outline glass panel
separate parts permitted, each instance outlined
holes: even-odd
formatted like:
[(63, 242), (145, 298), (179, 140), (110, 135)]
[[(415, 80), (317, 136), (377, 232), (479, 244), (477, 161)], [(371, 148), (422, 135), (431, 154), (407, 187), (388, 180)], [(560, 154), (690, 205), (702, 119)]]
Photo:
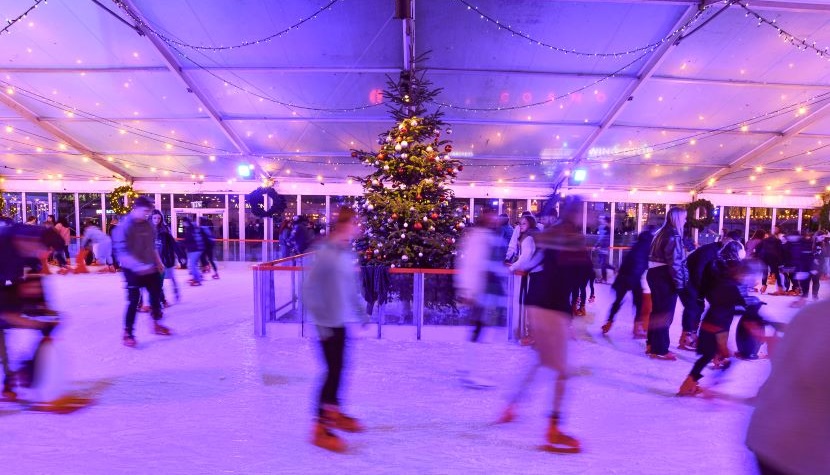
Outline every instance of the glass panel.
[(469, 317), (470, 311), (469, 307), (456, 302), (453, 281), (453, 275), (427, 274), (424, 277), (424, 325), (470, 325)]
[(166, 219), (166, 222), (170, 223), (170, 218), (172, 214), (171, 195), (169, 193), (161, 194), (161, 198), (160, 203), (156, 203), (156, 209), (157, 207)]
[(174, 197), (174, 206), (177, 208), (225, 208), (225, 194), (176, 194)]
[(23, 206), (21, 193), (17, 192), (4, 192), (2, 195), (5, 203), (3, 209), (0, 209), (0, 214), (11, 218), (17, 222), (21, 222), (26, 221), (24, 217), (25, 213), (24, 206)]
[(413, 298), (413, 274), (398, 274), (394, 273), (390, 275), (390, 285), (389, 298), (387, 303), (384, 307), (384, 315), (383, 324), (415, 325), (412, 302)]
[(778, 208), (776, 211), (776, 227), (779, 231), (775, 233), (777, 235), (782, 233), (787, 234), (793, 231), (797, 230), (798, 218), (798, 209), (794, 208)]
[(297, 195), (280, 195), (285, 198), (286, 206), (281, 219), (278, 215), (273, 220), (274, 231), (273, 234), (275, 240), (279, 241), (281, 233), (290, 233), (291, 227), (293, 223), (293, 219), (297, 214)]
[[(526, 211), (527, 205), (527, 200), (506, 199), (502, 201), (502, 213), (508, 215), (509, 221), (511, 223), (518, 223), (520, 217), (522, 212)], [(534, 213), (534, 217), (537, 217), (536, 213)]]
[(251, 208), (246, 197), (245, 200), (245, 240), (254, 240), (258, 239), (260, 240), (264, 238), (264, 219), (257, 217), (251, 212)]
[(716, 205), (713, 212), (714, 214), (714, 218), (712, 223), (698, 233), (698, 245), (708, 244), (717, 241), (719, 238), (720, 234), (718, 230), (720, 215), (722, 207)]
[(637, 203), (619, 203), (615, 203), (614, 224), (615, 229), (614, 234), (613, 246), (631, 246), (636, 239), (637, 233), (637, 211), (638, 207)]
[(334, 230), (335, 225), (334, 225), (339, 215), (339, 209), (342, 207), (352, 207), (355, 203), (357, 197), (351, 196), (330, 196), (330, 210), (331, 218), (329, 222), (329, 231)]
[(56, 220), (65, 219), (69, 226), (71, 235), (76, 235), (75, 224), (75, 216), (74, 193), (53, 193), (52, 195), (53, 205), (52, 203), (53, 210)]
[[(82, 224), (87, 220), (91, 220), (95, 226), (101, 226), (101, 216), (102, 212), (101, 201), (101, 194), (97, 193), (78, 193), (79, 212), (80, 220)], [(112, 223), (108, 216), (108, 224)]]
[(726, 206), (724, 209), (724, 219), (723, 232), (727, 233), (733, 230), (737, 230), (743, 233), (746, 226), (746, 207), (730, 206)]
[(326, 197), (319, 195), (303, 195), (301, 198), (300, 214), (306, 216), (313, 228), (315, 237), (323, 233), (321, 233), (326, 227), (327, 218), (325, 214), (326, 212)]
[(473, 219), (474, 223), (481, 214), (483, 209), (486, 207), (490, 207), (497, 210), (498, 208), (498, 199), (488, 198), (475, 198), (474, 200)]
[(593, 246), (597, 240), (597, 232), (601, 216), (610, 217), (610, 213), (611, 207), (610, 202), (587, 202), (586, 240), (588, 245)]
[(756, 230), (761, 229), (767, 232), (771, 231), (772, 223), (772, 208), (754, 208), (750, 208), (750, 219), (749, 236), (751, 237)]
[(37, 223), (41, 224), (45, 222), (48, 214), (48, 195), (45, 193), (26, 193), (26, 219), (33, 217), (37, 218)]
[(819, 229), (819, 209), (802, 209), (802, 220), (801, 233), (813, 233)]
[(662, 227), (665, 222), (666, 212), (666, 204), (644, 203), (643, 205), (642, 216), (640, 217), (642, 224), (641, 229), (645, 230), (649, 226), (654, 226), (657, 228)]
[(235, 194), (228, 195), (228, 203), (229, 213), (228, 217), (229, 233), (229, 239), (240, 239), (239, 220), (239, 195)]

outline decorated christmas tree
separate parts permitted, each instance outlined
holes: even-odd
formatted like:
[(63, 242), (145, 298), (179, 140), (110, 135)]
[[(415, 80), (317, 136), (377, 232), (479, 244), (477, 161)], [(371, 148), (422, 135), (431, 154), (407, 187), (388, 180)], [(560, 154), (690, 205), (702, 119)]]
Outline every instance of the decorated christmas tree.
[(389, 81), (384, 95), (395, 122), (394, 127), (379, 135), (379, 150), (372, 152), (353, 150), (352, 155), (375, 170), (364, 177), (353, 177), (363, 185), (364, 196), (357, 199), (358, 212), (362, 219), (362, 233), (356, 241), (356, 247), (363, 265), (387, 265), (391, 267), (452, 268), (456, 244), (464, 227), (465, 207), (455, 208), (451, 206), (453, 193), (446, 185), (452, 183), (463, 168), (461, 162), (451, 156), (452, 146), (448, 140), (441, 140), (441, 132), (449, 132), (441, 119), (443, 114), (439, 111), (428, 113), (426, 106), (441, 90), (431, 88), (430, 82), (412, 72), (403, 72), (399, 82)]

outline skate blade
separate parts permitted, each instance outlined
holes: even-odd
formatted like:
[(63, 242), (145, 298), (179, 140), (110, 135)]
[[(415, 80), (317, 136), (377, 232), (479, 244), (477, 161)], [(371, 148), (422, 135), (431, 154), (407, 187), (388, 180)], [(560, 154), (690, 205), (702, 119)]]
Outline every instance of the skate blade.
[(89, 406), (93, 404), (94, 400), (91, 398), (69, 395), (60, 398), (50, 402), (42, 403), (32, 403), (29, 407), (30, 410), (41, 412), (47, 412), (59, 414), (70, 414)]
[(581, 447), (577, 446), (576, 447), (570, 446), (564, 446), (558, 445), (546, 444), (538, 447), (538, 449), (544, 452), (560, 454), (577, 454), (582, 452)]

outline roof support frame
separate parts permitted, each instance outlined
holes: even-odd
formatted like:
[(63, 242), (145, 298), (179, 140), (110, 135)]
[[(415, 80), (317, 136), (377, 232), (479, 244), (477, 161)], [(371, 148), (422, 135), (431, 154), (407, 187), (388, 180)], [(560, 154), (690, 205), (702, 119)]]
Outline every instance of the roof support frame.
[(42, 120), (37, 114), (26, 107), (6, 94), (0, 94), (0, 103), (8, 107), (16, 112), (24, 119), (30, 123), (49, 133), (84, 155), (93, 162), (113, 173), (115, 178), (131, 182), (135, 179), (124, 169), (118, 166), (99, 153), (90, 149), (74, 137), (52, 123)]

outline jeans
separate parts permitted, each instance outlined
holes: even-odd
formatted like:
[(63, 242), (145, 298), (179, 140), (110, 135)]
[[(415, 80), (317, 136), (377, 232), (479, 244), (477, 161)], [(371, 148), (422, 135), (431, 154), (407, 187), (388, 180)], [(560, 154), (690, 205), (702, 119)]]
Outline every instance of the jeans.
[(669, 329), (673, 321), (678, 295), (667, 265), (649, 269), (647, 275), (647, 281), (651, 291), (652, 299), (652, 311), (649, 318), (647, 342), (651, 353), (658, 355), (664, 355), (668, 353), (670, 344)]
[(201, 270), (199, 266), (199, 261), (202, 254), (202, 251), (187, 252), (188, 262), (188, 268), (192, 277), (192, 280), (196, 282), (202, 282), (202, 277)]
[(705, 302), (702, 296), (698, 295), (698, 291), (690, 287), (678, 290), (678, 295), (684, 308), (682, 315), (682, 327), (684, 332), (697, 333), (700, 325), (701, 319), (705, 306)]
[(326, 328), (326, 333), (330, 333), (328, 337), (324, 339), (320, 339), (321, 348), (327, 370), (320, 392), (318, 411), (319, 416), (323, 416), (323, 405), (332, 405), (339, 406), (339, 392), (344, 364), (344, 360), (346, 337), (346, 330), (342, 327), (338, 328)]
[(123, 273), (126, 281), (128, 294), (128, 305), (125, 318), (125, 331), (132, 336), (138, 307), (140, 299), (140, 292), (141, 288), (145, 288), (149, 294), (152, 318), (156, 321), (160, 320), (162, 316), (160, 297), (161, 295), (161, 277), (159, 272), (155, 272), (140, 275), (124, 268)]

